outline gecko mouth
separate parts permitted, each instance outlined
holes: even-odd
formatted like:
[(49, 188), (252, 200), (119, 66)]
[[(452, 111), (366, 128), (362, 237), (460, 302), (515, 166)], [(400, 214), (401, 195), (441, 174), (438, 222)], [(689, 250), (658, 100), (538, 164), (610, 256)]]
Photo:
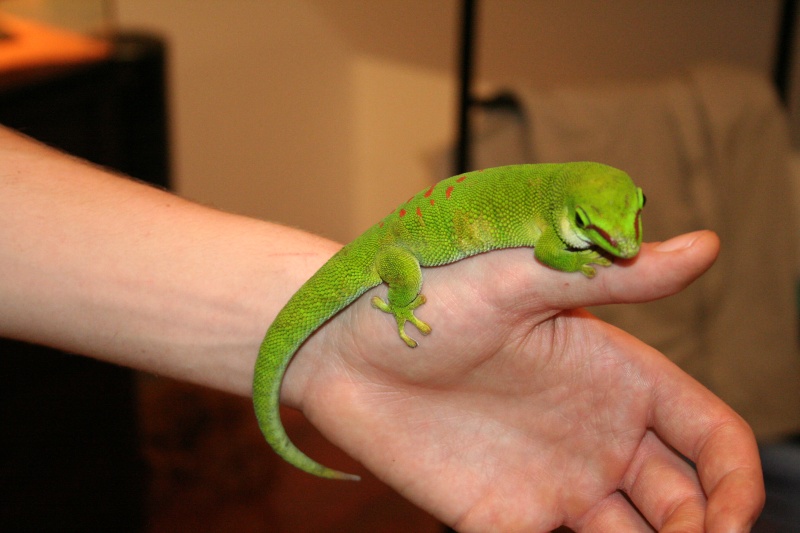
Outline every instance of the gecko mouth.
[(615, 239), (612, 238), (610, 234), (601, 228), (595, 225), (591, 224), (586, 226), (585, 230), (593, 231), (600, 235), (604, 241), (608, 243), (612, 247), (615, 249), (618, 249), (618, 245)]

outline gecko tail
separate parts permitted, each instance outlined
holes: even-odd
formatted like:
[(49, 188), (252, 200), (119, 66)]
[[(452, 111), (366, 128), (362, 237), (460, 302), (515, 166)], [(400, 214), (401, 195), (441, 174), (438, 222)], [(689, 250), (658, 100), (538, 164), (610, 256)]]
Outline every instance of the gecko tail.
[(291, 442), (280, 420), (280, 412), (278, 408), (273, 410), (256, 410), (260, 428), (267, 442), (279, 456), (292, 465), (310, 474), (327, 479), (353, 481), (360, 481), (360, 476), (335, 470), (325, 466), (310, 458)]
[(290, 462), (295, 466), (306, 472), (319, 477), (335, 480), (352, 481), (361, 481), (361, 476), (343, 472), (332, 469), (320, 464), (306, 456), (306, 455), (295, 447), (295, 453), (290, 453)]
[[(326, 467), (310, 458), (292, 443), (283, 426), (280, 416), (279, 398), (281, 379), (275, 379), (274, 375), (282, 376), (288, 364), (288, 360), (276, 368), (268, 363), (266, 358), (259, 357), (253, 387), (253, 398), (256, 417), (261, 431), (267, 442), (279, 456), (294, 466), (310, 474), (329, 479), (355, 481), (360, 480), (360, 476), (339, 471)], [(262, 364), (270, 368), (266, 371), (258, 372)]]
[[(275, 451), (285, 460), (294, 466), (310, 474), (327, 479), (351, 481), (360, 481), (360, 476), (335, 470), (325, 466), (313, 460), (301, 451), (286, 437), (279, 444), (274, 442), (271, 438), (268, 441)], [(273, 432), (272, 437), (276, 436)]]
[(298, 290), (275, 318), (261, 345), (255, 365), (253, 381), (253, 404), (260, 429), (267, 442), (279, 456), (294, 466), (310, 474), (329, 479), (357, 481), (359, 476), (335, 470), (320, 464), (307, 456), (291, 442), (282, 424), (280, 416), (280, 392), (285, 373), (293, 356), (306, 339), (324, 323), (370, 288), (382, 282), (376, 273), (372, 279), (345, 274), (364, 270), (365, 258), (358, 254), (347, 253), (349, 248), (345, 247)]

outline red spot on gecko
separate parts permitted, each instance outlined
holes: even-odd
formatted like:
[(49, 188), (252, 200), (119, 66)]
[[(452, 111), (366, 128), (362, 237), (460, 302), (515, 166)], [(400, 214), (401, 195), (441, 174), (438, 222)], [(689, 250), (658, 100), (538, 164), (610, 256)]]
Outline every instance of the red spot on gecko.
[(431, 195), (435, 187), (435, 185), (433, 185), (424, 193), (424, 197), (427, 198)]
[(416, 214), (418, 217), (422, 217), (421, 207), (420, 209), (419, 205), (416, 209)]
[(467, 176), (463, 175), (457, 179), (456, 182), (459, 183), (463, 182)]
[(452, 193), (454, 188), (455, 187), (451, 186), (446, 189), (446, 198), (449, 199), (450, 199)]
[(431, 206), (435, 205), (435, 201), (434, 199), (430, 199), (430, 204)]
[(399, 212), (399, 216), (402, 217), (404, 217), (406, 214), (407, 213), (405, 209), (401, 209)]

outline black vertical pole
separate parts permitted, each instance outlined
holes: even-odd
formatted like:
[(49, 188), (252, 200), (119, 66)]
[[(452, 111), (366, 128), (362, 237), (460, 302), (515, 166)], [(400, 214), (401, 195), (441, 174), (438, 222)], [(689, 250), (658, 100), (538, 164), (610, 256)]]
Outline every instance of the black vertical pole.
[(459, 71), (458, 131), (454, 170), (456, 174), (465, 172), (470, 169), (470, 129), (469, 112), (471, 101), (471, 90), (473, 70), (475, 15), (477, 0), (462, 0), (461, 7), (461, 23)]
[(777, 91), (781, 100), (785, 105), (788, 101), (788, 93), (789, 89), (794, 43), (794, 32), (796, 21), (796, 14), (797, 0), (784, 0), (779, 23), (779, 32), (776, 46), (775, 61), (773, 68), (773, 80)]

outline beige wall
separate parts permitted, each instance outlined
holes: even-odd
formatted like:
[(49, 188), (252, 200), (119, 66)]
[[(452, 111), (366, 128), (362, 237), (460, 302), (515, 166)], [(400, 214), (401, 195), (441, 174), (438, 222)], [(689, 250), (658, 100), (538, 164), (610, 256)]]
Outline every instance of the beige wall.
[[(178, 191), (185, 196), (229, 210), (295, 225), (345, 241), (429, 182), (445, 176), (440, 156), (453, 138), (455, 119), (456, 61), (458, 0), (274, 0), (117, 0), (118, 14), (122, 26), (155, 29), (167, 38), (170, 46), (175, 178)], [(487, 0), (481, 1), (478, 64), (481, 87), (523, 84), (545, 87), (565, 83), (590, 83), (598, 79), (661, 74), (679, 69), (687, 63), (727, 60), (769, 73), (779, 1), (775, 0), (569, 0)]]
[[(442, 146), (450, 139), (454, 112), (453, 77), (448, 68), (452, 61), (453, 2), (439, 2), (434, 9), (418, 2), (430, 16), (417, 22), (403, 0), (388, 2), (263, 1), (173, 0), (134, 0), (117, 2), (122, 26), (153, 29), (166, 36), (170, 44), (173, 127), (176, 189), (184, 196), (229, 210), (294, 225), (341, 240), (349, 239), (432, 179), (424, 155), (431, 146)], [(407, 49), (407, 43), (425, 43), (425, 48)], [(417, 54), (429, 48), (435, 52)]]

